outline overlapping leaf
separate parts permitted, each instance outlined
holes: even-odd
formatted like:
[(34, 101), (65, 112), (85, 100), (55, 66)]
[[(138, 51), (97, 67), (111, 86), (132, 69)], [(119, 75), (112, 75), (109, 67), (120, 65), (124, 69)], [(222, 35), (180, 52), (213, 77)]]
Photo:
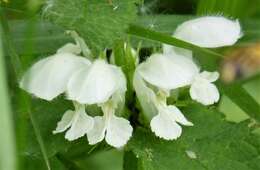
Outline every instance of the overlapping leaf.
[(63, 26), (65, 29), (77, 31), (86, 41), (89, 46), (96, 52), (100, 52), (104, 49), (112, 46), (115, 40), (121, 39), (124, 35), (126, 28), (128, 28), (128, 24), (132, 22), (135, 18), (136, 14), (136, 6), (135, 4), (136, 0), (75, 0), (71, 1), (63, 0), (49, 0), (44, 10), (44, 14), (46, 18), (58, 25)]
[(169, 141), (161, 140), (145, 130), (139, 129), (135, 132), (135, 136), (130, 142), (128, 146), (135, 154), (138, 159), (139, 168), (145, 170), (182, 170), (186, 169), (193, 170), (242, 170), (255, 170), (260, 168), (260, 155), (258, 147), (259, 145), (259, 137), (252, 135), (248, 127), (248, 122), (237, 124), (226, 122), (219, 112), (202, 107), (198, 105), (193, 105), (183, 110), (185, 114), (194, 124), (194, 127), (188, 127), (184, 128), (183, 135), (181, 138), (175, 141)]

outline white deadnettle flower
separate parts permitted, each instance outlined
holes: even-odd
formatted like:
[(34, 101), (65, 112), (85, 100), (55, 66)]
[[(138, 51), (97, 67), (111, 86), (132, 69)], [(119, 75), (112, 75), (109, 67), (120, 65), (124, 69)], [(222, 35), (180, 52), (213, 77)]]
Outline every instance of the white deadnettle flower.
[(101, 141), (105, 138), (106, 142), (112, 146), (117, 147), (121, 147), (127, 143), (132, 134), (132, 128), (128, 120), (116, 116), (115, 112), (118, 106), (122, 105), (124, 102), (124, 97), (126, 89), (126, 80), (124, 75), (120, 68), (116, 66), (108, 64), (105, 60), (97, 60), (89, 67), (83, 68), (74, 74), (70, 80), (68, 84), (68, 98), (82, 104), (90, 105), (91, 104), (95, 104), (100, 105), (105, 116), (98, 116), (94, 117), (94, 126), (92, 130), (87, 133), (87, 136), (90, 144), (95, 144)]
[[(241, 29), (240, 25), (238, 21), (233, 21), (220, 16), (207, 16), (187, 21), (177, 27), (176, 31), (174, 32), (173, 36), (182, 40), (192, 43), (201, 47), (212, 48), (225, 46), (229, 45), (233, 45), (242, 35)], [(187, 71), (187, 74), (191, 76), (192, 78), (186, 75), (183, 77), (188, 79), (186, 81), (190, 82), (191, 87), (190, 92), (191, 98), (205, 105), (209, 105), (218, 102), (219, 98), (219, 93), (216, 87), (212, 82), (216, 81), (220, 75), (216, 72), (212, 72), (212, 73), (204, 71), (201, 74), (198, 67), (194, 62), (193, 66), (198, 68), (198, 69), (193, 69), (194, 72), (189, 68), (184, 65), (180, 66), (182, 69)], [(192, 63), (192, 51), (187, 50), (167, 45), (163, 45), (163, 49), (164, 55), (171, 57), (176, 63), (176, 60), (181, 60), (186, 61), (188, 58)], [(173, 82), (178, 82), (180, 81), (175, 75), (172, 79)], [(177, 72), (171, 75), (179, 74)], [(182, 74), (179, 75), (182, 76)]]
[[(174, 106), (167, 106), (166, 99), (169, 95), (170, 90), (185, 86), (191, 86), (190, 91), (191, 98), (205, 105), (213, 104), (219, 100), (219, 93), (216, 87), (212, 82), (216, 81), (220, 75), (216, 72), (205, 72), (200, 73), (200, 68), (196, 65), (192, 59), (192, 53), (191, 51), (167, 45), (163, 45), (163, 54), (154, 54), (145, 62), (140, 65), (135, 72), (134, 81), (134, 85), (138, 98), (146, 116), (151, 119), (151, 129), (156, 135), (165, 139), (177, 139), (181, 134), (181, 127), (176, 122), (185, 125), (192, 125), (182, 114), (179, 109)], [(209, 48), (225, 46), (234, 44), (242, 35), (240, 26), (238, 21), (229, 20), (223, 17), (203, 17), (185, 22), (178, 27), (173, 35), (175, 37), (202, 47), (207, 47)], [(150, 88), (149, 85), (155, 86)], [(154, 87), (158, 91), (154, 91)]]
[[(78, 69), (83, 68), (87, 68), (91, 65), (90, 61), (85, 58), (75, 55), (80, 53), (81, 51), (78, 45), (69, 43), (57, 50), (57, 53), (49, 57), (43, 59), (34, 64), (25, 74), (22, 79), (20, 83), (20, 87), (30, 93), (38, 97), (49, 101), (53, 99), (59, 95), (67, 90), (67, 86), (68, 82), (71, 77)], [(53, 131), (54, 134), (59, 133), (64, 131), (70, 127), (70, 128), (66, 133), (65, 138), (71, 141), (83, 136), (90, 130), (93, 128), (94, 121), (92, 117), (88, 116), (85, 111), (85, 106), (74, 103), (75, 107), (75, 111), (67, 110), (58, 124), (56, 130)]]
[(67, 44), (59, 49), (56, 54), (53, 55), (46, 58), (42, 59), (33, 65), (25, 74), (22, 78), (19, 85), (21, 88), (34, 95), (38, 97), (49, 101), (53, 99), (66, 91), (67, 84), (72, 74), (80, 68), (90, 66), (90, 61), (85, 58), (75, 55), (80, 53), (80, 49), (77, 45), (71, 44)]
[[(237, 19), (234, 21), (221, 16), (205, 16), (207, 17), (202, 17), (195, 19), (187, 21), (178, 26), (173, 35), (173, 36), (177, 38), (196, 45), (202, 47), (209, 48), (213, 48), (227, 46), (235, 44), (239, 38), (241, 38), (243, 34), (242, 34), (240, 25)], [(191, 51), (177, 48), (169, 45), (163, 45), (163, 49), (164, 53), (168, 54), (170, 53), (177, 52), (187, 55), (191, 55)]]
[(66, 133), (64, 137), (70, 141), (77, 139), (83, 136), (93, 128), (94, 124), (94, 119), (86, 114), (85, 109), (85, 105), (81, 105), (76, 103), (74, 103), (75, 107), (75, 111), (69, 110), (65, 112), (62, 118), (58, 123), (56, 128), (53, 132), (54, 134), (63, 132), (69, 128), (70, 128)]
[(216, 81), (219, 77), (219, 74), (216, 72), (209, 72), (203, 71), (205, 72), (200, 73), (200, 69), (191, 59), (182, 56), (176, 53), (171, 54), (173, 55), (161, 54), (153, 54), (139, 69), (139, 73), (143, 78), (146, 81), (155, 86), (160, 87), (165, 90), (170, 90), (175, 89), (186, 86), (191, 86), (190, 90), (190, 94), (192, 99), (205, 105), (213, 104), (219, 100), (219, 93), (216, 87), (212, 82)]
[[(170, 90), (190, 84), (190, 81), (186, 81), (190, 79), (194, 76), (186, 73), (195, 72), (198, 67), (194, 67), (192, 62), (189, 62), (192, 60), (186, 60), (187, 62), (177, 59), (178, 62), (173, 62), (171, 58), (167, 56), (160, 54), (153, 54), (147, 61), (139, 65), (135, 72), (134, 79), (134, 87), (141, 105), (148, 119), (151, 119), (150, 125), (153, 132), (158, 136), (167, 140), (171, 140), (176, 139), (181, 135), (182, 131), (180, 124), (188, 126), (192, 126), (193, 124), (187, 120), (178, 108), (172, 105), (168, 105), (166, 100), (169, 96)], [(185, 65), (193, 71), (189, 71), (181, 69), (182, 65)], [(175, 76), (178, 82), (172, 81), (172, 77)], [(179, 76), (184, 74), (184, 77)]]

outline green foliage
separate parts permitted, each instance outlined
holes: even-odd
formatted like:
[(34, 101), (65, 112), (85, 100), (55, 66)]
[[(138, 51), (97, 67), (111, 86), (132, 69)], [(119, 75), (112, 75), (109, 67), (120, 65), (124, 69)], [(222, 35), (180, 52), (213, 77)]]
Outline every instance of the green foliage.
[(194, 170), (205, 170), (203, 169), (218, 170), (220, 169), (225, 170), (255, 170), (260, 168), (258, 141), (260, 136), (254, 136), (250, 131), (248, 127), (248, 121), (237, 124), (233, 123), (229, 123), (224, 120), (222, 114), (214, 109), (208, 109), (199, 105), (192, 105), (182, 110), (188, 118), (194, 123), (194, 127), (189, 127), (183, 128), (183, 134), (177, 141), (167, 141), (157, 138), (146, 130), (139, 128), (136, 132), (133, 139), (129, 142), (128, 149), (132, 149), (138, 159), (138, 168), (144, 170), (181, 170), (185, 169)]
[(119, 40), (125, 36), (125, 31), (128, 27), (129, 23), (133, 22), (136, 16), (136, 6), (135, 4), (136, 0), (115, 0), (111, 1), (107, 0), (75, 0), (71, 1), (63, 0), (49, 0), (44, 10), (44, 14), (46, 18), (54, 23), (64, 27), (65, 29), (70, 30), (74, 30), (80, 34), (84, 38), (91, 49), (97, 54), (101, 52), (106, 48), (112, 47), (113, 43), (117, 40)]

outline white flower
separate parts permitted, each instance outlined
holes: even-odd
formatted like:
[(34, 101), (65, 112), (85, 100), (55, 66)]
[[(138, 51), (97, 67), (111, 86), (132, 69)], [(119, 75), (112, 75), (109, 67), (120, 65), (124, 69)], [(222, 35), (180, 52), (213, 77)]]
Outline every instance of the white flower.
[(73, 52), (79, 53), (78, 46), (71, 44), (67, 44), (60, 49), (59, 49), (57, 53), (49, 57), (43, 59), (34, 64), (25, 74), (22, 78), (19, 85), (23, 89), (37, 97), (47, 100), (51, 100), (66, 91), (67, 84), (72, 74), (80, 68), (84, 67), (88, 67), (90, 64), (89, 60), (79, 56), (75, 55)]
[(200, 74), (200, 69), (193, 61), (193, 60), (175, 53), (170, 54), (172, 55), (166, 54), (154, 54), (147, 59), (147, 61), (140, 65), (138, 69), (139, 73), (145, 81), (153, 85), (165, 90), (170, 90), (175, 89), (186, 86), (191, 86), (190, 91), (191, 98), (205, 105), (209, 105), (218, 102), (219, 98), (219, 93), (216, 87), (212, 82), (216, 81), (220, 75), (216, 72), (211, 73), (205, 71)]
[(115, 116), (115, 112), (117, 108), (123, 105), (124, 101), (125, 94), (126, 88), (126, 80), (124, 75), (120, 68), (109, 64), (103, 60), (97, 60), (89, 67), (83, 68), (74, 74), (70, 80), (68, 84), (68, 98), (72, 100), (76, 101), (82, 104), (88, 104), (86, 105), (95, 104), (101, 106), (104, 115), (103, 117), (97, 116), (93, 119), (95, 120), (94, 127), (87, 135), (90, 144), (95, 144), (101, 141), (105, 138), (107, 143), (115, 147), (122, 147), (128, 141), (132, 134), (132, 128), (128, 120)]
[[(225, 46), (229, 45), (233, 45), (242, 35), (241, 29), (240, 25), (238, 21), (233, 21), (220, 16), (209, 16), (207, 17), (203, 17), (187, 21), (180, 25), (176, 30), (173, 35), (177, 38), (192, 43), (201, 47), (212, 48)], [(205, 105), (209, 105), (218, 102), (219, 98), (219, 93), (216, 87), (212, 82), (216, 81), (219, 76), (216, 72), (211, 73), (205, 71), (199, 74), (199, 68), (194, 62), (193, 66), (198, 68), (197, 70), (193, 69), (194, 72), (189, 68), (183, 64), (180, 64), (179, 67), (183, 69), (182, 72), (186, 71), (190, 72), (183, 76), (183, 77), (188, 79), (185, 81), (190, 81), (191, 88), (190, 91), (191, 98)], [(167, 45), (163, 45), (163, 49), (164, 55), (171, 57), (176, 63), (176, 55), (179, 60), (185, 61), (189, 60), (193, 63), (192, 56), (192, 52), (188, 50)], [(172, 81), (176, 83), (180, 81), (178, 78), (174, 77), (173, 76)], [(193, 75), (191, 80), (187, 75)], [(173, 75), (178, 74), (176, 71)]]
[(94, 128), (88, 133), (87, 133), (89, 144), (95, 144), (101, 141), (105, 138), (105, 139), (108, 144), (117, 148), (124, 146), (132, 135), (133, 130), (128, 120), (116, 116), (114, 112), (116, 112), (114, 108), (113, 103), (108, 102), (108, 103), (102, 105), (102, 110), (104, 114), (104, 116), (96, 116), (94, 119), (95, 123), (94, 124)]
[(58, 123), (56, 128), (57, 129), (53, 131), (54, 134), (63, 132), (70, 128), (66, 133), (65, 136), (66, 139), (70, 141), (77, 139), (83, 136), (87, 133), (92, 129), (93, 129), (94, 123), (94, 119), (86, 114), (85, 109), (85, 105), (75, 104), (75, 111), (69, 110), (65, 112), (62, 118)]
[[(188, 126), (192, 126), (193, 124), (187, 120), (178, 108), (172, 105), (168, 105), (166, 100), (169, 95), (170, 90), (190, 83), (192, 80), (188, 81), (179, 76), (179, 74), (175, 74), (176, 73), (180, 72), (180, 76), (182, 73), (186, 75), (192, 79), (191, 75), (187, 74), (186, 70), (182, 71), (179, 67), (178, 63), (172, 62), (171, 58), (164, 55), (158, 54), (154, 54), (145, 62), (139, 65), (135, 72), (134, 79), (134, 86), (137, 96), (142, 107), (144, 111), (146, 118), (150, 120), (150, 125), (153, 132), (159, 137), (169, 140), (177, 139), (181, 135), (182, 131), (180, 124)], [(174, 83), (171, 78), (175, 75), (179, 81)], [(183, 61), (181, 59), (179, 64), (182, 63), (189, 64), (190, 60), (186, 63)]]
[[(231, 45), (235, 44), (242, 35), (241, 28), (238, 20), (233, 21), (221, 16), (205, 16), (207, 17), (202, 17), (195, 19), (187, 21), (178, 26), (176, 30), (173, 35), (173, 36), (177, 38), (191, 43), (201, 47), (211, 48), (220, 47)], [(175, 47), (168, 45), (164, 45), (163, 48), (164, 53), (168, 53), (179, 52), (186, 55), (191, 55), (191, 52), (188, 50), (179, 49)]]
[(213, 73), (205, 71), (196, 76), (192, 84), (191, 83), (190, 94), (192, 99), (205, 105), (210, 105), (215, 103), (219, 101), (220, 96), (217, 88), (212, 82), (216, 81), (219, 77), (219, 73), (217, 72), (213, 72)]
[[(175, 139), (181, 135), (181, 127), (178, 123), (189, 126), (192, 125), (183, 115), (177, 107), (173, 106), (168, 106), (166, 103), (166, 99), (169, 95), (170, 90), (176, 89), (180, 87), (191, 86), (190, 91), (191, 98), (205, 105), (213, 104), (219, 100), (219, 93), (216, 87), (212, 82), (216, 81), (219, 76), (217, 72), (204, 72), (200, 73), (200, 68), (196, 65), (192, 59), (192, 53), (191, 51), (167, 45), (163, 45), (163, 54), (154, 54), (145, 62), (138, 66), (134, 78), (134, 86), (140, 103), (147, 118), (151, 120), (150, 124), (153, 132), (158, 136), (168, 140)], [(173, 35), (175, 37), (202, 47), (219, 47), (234, 44), (242, 35), (240, 26), (238, 21), (229, 20), (223, 17), (203, 17), (185, 22), (177, 28)]]
[[(69, 43), (58, 49), (56, 54), (43, 59), (34, 64), (25, 74), (20, 82), (20, 87), (30, 93), (40, 98), (47, 100), (51, 100), (67, 90), (68, 82), (73, 74), (78, 70), (82, 68), (87, 68), (91, 65), (90, 61), (82, 57), (75, 55), (80, 53), (81, 51), (78, 45)], [(65, 138), (71, 141), (85, 135), (89, 131), (93, 128), (94, 124), (94, 119), (86, 114), (84, 105), (80, 105), (75, 103), (75, 111), (68, 110), (64, 114), (60, 122), (58, 122), (57, 128), (53, 132), (54, 134), (62, 132), (70, 128), (66, 133)]]

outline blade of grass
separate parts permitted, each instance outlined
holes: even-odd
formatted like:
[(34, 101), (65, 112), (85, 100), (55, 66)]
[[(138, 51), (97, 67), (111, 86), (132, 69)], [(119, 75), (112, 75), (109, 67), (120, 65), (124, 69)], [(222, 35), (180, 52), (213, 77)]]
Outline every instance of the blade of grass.
[[(6, 18), (4, 12), (1, 11), (1, 21), (5, 34), (6, 47), (8, 48), (10, 57), (11, 57), (11, 63), (13, 67), (14, 71), (16, 75), (16, 81), (18, 84), (19, 80), (19, 79), (23, 71), (22, 69), (22, 65), (20, 59), (18, 55), (13, 47), (13, 43), (11, 38), (10, 35), (10, 31), (8, 23)], [(30, 118), (36, 138), (40, 147), (41, 152), (45, 162), (46, 166), (48, 170), (52, 170), (51, 169), (44, 142), (40, 133), (38, 125), (32, 113), (31, 112), (31, 106), (29, 97), (25, 94), (24, 93), (20, 93), (19, 96), (21, 100), (22, 100), (21, 105), (23, 108), (21, 108), (29, 114)]]
[(222, 92), (227, 96), (239, 107), (252, 118), (259, 122), (260, 122), (260, 106), (250, 94), (243, 88), (241, 84), (237, 83), (233, 83), (229, 85), (224, 84), (220, 84), (219, 87)]
[[(51, 169), (50, 163), (48, 158), (47, 153), (44, 142), (41, 135), (37, 122), (34, 117), (32, 113), (31, 112), (30, 110), (29, 112), (31, 123), (32, 123), (36, 138), (39, 144), (41, 152), (42, 152), (42, 155), (44, 159), (46, 166), (48, 170), (52, 170)], [(28, 102), (28, 97), (27, 100)]]
[(135, 25), (130, 25), (130, 26), (127, 32), (128, 34), (132, 35), (146, 39), (156, 41), (167, 44), (182, 48), (188, 49), (194, 51), (205, 53), (216, 56), (220, 57), (224, 57), (222, 55), (211, 50), (204, 48), (199, 47), (190, 43), (184, 41), (173, 37), (169, 35), (155, 31), (145, 28)]
[(16, 168), (16, 157), (14, 133), (11, 110), (9, 102), (8, 92), (6, 75), (5, 68), (4, 58), (2, 44), (2, 33), (0, 29), (0, 97), (0, 104), (1, 108), (0, 117), (0, 126), (1, 124), (0, 133), (1, 138), (0, 143), (0, 169), (3, 170), (15, 170)]
[(6, 20), (4, 12), (3, 13), (1, 8), (0, 10), (0, 15), (1, 23), (3, 28), (4, 34), (3, 33), (3, 38), (5, 41), (5, 46), (7, 50), (9, 55), (10, 55), (13, 69), (14, 72), (16, 77), (14, 78), (18, 80), (21, 75), (22, 71), (22, 67), (19, 56), (16, 53), (14, 48), (12, 48), (12, 43), (10, 35), (8, 32), (9, 32), (9, 28), (7, 20)]

